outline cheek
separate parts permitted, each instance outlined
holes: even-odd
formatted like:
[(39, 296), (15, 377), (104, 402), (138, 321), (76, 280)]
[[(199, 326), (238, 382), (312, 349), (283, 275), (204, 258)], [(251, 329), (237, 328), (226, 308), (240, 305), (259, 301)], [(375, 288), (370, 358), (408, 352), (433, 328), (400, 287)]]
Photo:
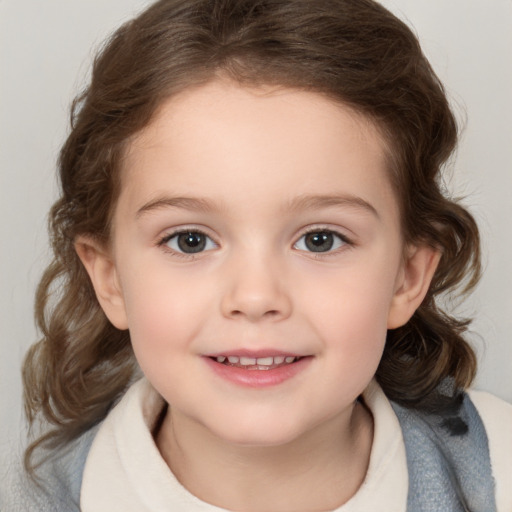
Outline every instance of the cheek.
[[(344, 354), (355, 362), (369, 357), (374, 353), (377, 365), (386, 339), (388, 315), (393, 298), (399, 258), (368, 258), (360, 257), (356, 263), (329, 275), (317, 275), (316, 279), (304, 284), (300, 294), (304, 311), (309, 311), (311, 320), (321, 332), (321, 337), (331, 343), (334, 349)], [(308, 287), (310, 292), (306, 293)]]
[(173, 352), (187, 348), (200, 328), (200, 313), (204, 307), (204, 300), (199, 287), (191, 287), (189, 283), (183, 282), (176, 276), (172, 279), (166, 276), (165, 272), (159, 272), (156, 266), (150, 271), (140, 272), (138, 276), (130, 278), (124, 283), (123, 290), (130, 334), (133, 346), (138, 359), (150, 358), (154, 359), (170, 357)]
[(379, 321), (380, 317), (387, 312), (394, 295), (399, 266), (399, 257), (369, 254), (355, 254), (338, 268), (328, 268), (313, 272), (305, 272), (303, 278), (299, 276), (302, 283), (301, 295), (310, 299), (310, 304), (318, 303), (323, 308), (345, 311), (351, 311), (355, 314), (361, 314), (375, 317), (375, 321)]

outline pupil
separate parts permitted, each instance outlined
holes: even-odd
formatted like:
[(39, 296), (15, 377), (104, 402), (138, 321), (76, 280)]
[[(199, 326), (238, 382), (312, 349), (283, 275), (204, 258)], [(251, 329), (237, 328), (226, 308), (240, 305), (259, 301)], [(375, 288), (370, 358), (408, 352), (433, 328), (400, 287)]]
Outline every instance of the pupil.
[(199, 233), (190, 232), (179, 235), (178, 240), (178, 245), (181, 250), (186, 253), (195, 253), (200, 252), (205, 249), (206, 243), (206, 239), (203, 235)]
[(333, 247), (334, 241), (332, 233), (326, 232), (319, 232), (315, 233), (311, 233), (306, 236), (305, 242), (308, 249), (313, 252), (324, 252), (328, 251)]

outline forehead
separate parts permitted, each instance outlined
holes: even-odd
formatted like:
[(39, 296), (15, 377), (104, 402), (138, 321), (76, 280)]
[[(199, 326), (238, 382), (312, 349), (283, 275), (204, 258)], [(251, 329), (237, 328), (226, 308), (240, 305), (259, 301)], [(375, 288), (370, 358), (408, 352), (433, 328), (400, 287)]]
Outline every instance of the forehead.
[(313, 92), (267, 87), (249, 88), (219, 80), (184, 92), (166, 101), (157, 112), (150, 124), (130, 142), (125, 158), (122, 176), (122, 193), (134, 201), (147, 202), (159, 194), (206, 195), (222, 203), (226, 198), (226, 191), (232, 191), (230, 199), (251, 200), (274, 194), (285, 202), (302, 195), (335, 193), (340, 192), (374, 196), (367, 198), (378, 203), (389, 198), (390, 185), (387, 173), (387, 147), (377, 126), (369, 119), (344, 105)]

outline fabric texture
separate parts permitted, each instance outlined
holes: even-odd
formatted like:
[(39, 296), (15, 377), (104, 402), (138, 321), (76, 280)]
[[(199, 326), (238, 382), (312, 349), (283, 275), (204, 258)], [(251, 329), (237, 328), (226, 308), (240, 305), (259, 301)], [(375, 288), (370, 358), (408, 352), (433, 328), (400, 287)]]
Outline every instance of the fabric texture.
[(467, 395), (461, 395), (453, 409), (444, 415), (414, 413), (395, 404), (394, 407), (401, 424), (406, 448), (409, 479), (408, 510), (418, 512), (434, 512), (446, 510), (453, 512), (496, 512), (495, 489), (491, 466), (488, 441), (485, 429), (476, 409)]
[[(512, 406), (486, 394), (476, 394), (478, 410), (467, 394), (462, 394), (451, 408), (431, 414), (424, 414), (405, 409), (389, 402), (378, 385), (372, 383), (362, 396), (374, 418), (374, 437), (368, 473), (358, 492), (335, 512), (358, 512), (373, 510), (399, 512), (495, 512), (512, 512)], [(178, 482), (161, 457), (151, 435), (152, 428), (165, 403), (145, 379), (133, 385), (100, 426), (84, 434), (81, 438), (44, 464), (41, 475), (47, 490), (46, 494), (22, 477), (0, 494), (0, 511), (5, 512), (74, 512), (132, 511), (217, 512), (224, 510), (204, 502), (192, 495)], [(482, 423), (479, 410), (485, 411)], [(485, 429), (492, 433), (489, 440)], [(502, 447), (509, 451), (504, 455)], [(492, 475), (491, 465), (496, 479)]]
[(73, 443), (53, 456), (48, 453), (42, 453), (43, 462), (38, 473), (40, 485), (29, 478), (22, 468), (20, 464), (12, 465), (9, 469), (10, 477), (5, 479), (5, 484), (0, 493), (0, 512), (70, 512), (79, 511), (80, 492), (85, 462), (92, 443), (98, 431), (98, 427), (89, 430)]
[(480, 415), (487, 433), (491, 461), (495, 478), (497, 511), (502, 512), (512, 512), (512, 405), (503, 401), (487, 392), (470, 390), (469, 395)]

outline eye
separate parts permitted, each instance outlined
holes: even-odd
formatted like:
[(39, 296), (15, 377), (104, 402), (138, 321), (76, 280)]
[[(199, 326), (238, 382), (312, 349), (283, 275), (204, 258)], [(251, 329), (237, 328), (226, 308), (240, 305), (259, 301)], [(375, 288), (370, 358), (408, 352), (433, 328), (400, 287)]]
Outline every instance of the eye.
[(187, 230), (172, 234), (163, 238), (159, 245), (164, 245), (176, 252), (187, 254), (194, 254), (210, 250), (216, 248), (217, 244), (207, 235), (199, 231)]
[(337, 249), (350, 242), (341, 234), (328, 230), (318, 230), (309, 232), (300, 237), (300, 239), (295, 243), (294, 248), (303, 251), (321, 253), (329, 252)]

